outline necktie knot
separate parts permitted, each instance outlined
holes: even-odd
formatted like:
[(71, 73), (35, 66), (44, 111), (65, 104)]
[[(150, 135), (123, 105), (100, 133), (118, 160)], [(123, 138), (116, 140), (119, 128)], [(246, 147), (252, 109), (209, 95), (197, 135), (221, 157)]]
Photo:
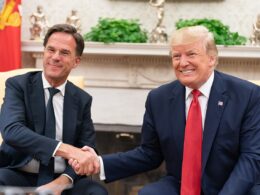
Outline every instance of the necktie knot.
[(198, 99), (198, 98), (201, 94), (201, 92), (199, 90), (195, 89), (192, 91), (193, 97), (194, 98)]
[(50, 94), (50, 98), (54, 98), (52, 97), (59, 92), (60, 92), (60, 90), (56, 88), (51, 87), (49, 88), (48, 89)]

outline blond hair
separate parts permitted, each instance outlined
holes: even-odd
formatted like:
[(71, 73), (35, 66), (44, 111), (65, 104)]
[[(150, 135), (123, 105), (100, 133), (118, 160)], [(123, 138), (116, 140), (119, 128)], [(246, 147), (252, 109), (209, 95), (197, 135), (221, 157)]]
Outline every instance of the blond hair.
[(171, 45), (172, 49), (175, 46), (183, 44), (187, 44), (192, 43), (199, 40), (203, 41), (203, 43), (205, 47), (205, 49), (208, 55), (211, 55), (215, 57), (216, 58), (216, 62), (215, 65), (217, 65), (218, 61), (218, 51), (215, 43), (213, 34), (205, 27), (203, 26), (193, 26), (189, 27), (185, 27), (177, 30), (172, 34)]

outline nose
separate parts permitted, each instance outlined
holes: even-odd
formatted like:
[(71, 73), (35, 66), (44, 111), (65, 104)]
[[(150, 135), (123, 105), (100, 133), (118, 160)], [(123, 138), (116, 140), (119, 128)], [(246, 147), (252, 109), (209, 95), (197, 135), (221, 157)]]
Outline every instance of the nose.
[(188, 65), (188, 60), (186, 56), (182, 55), (180, 58), (180, 64), (181, 66), (185, 66)]
[(60, 60), (60, 56), (59, 51), (56, 51), (56, 52), (52, 54), (52, 59), (56, 60)]

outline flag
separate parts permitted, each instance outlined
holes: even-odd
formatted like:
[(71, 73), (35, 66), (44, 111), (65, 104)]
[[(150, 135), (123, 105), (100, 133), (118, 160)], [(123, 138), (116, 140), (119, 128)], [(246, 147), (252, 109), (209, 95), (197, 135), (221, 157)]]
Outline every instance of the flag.
[(21, 12), (20, 14), (21, 8), (21, 0), (0, 0), (0, 72), (20, 68), (21, 66)]

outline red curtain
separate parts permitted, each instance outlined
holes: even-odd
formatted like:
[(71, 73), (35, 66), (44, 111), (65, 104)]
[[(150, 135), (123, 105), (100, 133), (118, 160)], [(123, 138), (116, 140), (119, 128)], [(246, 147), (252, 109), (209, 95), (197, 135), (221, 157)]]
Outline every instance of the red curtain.
[(21, 12), (21, 0), (5, 0), (3, 1), (3, 5), (0, 5), (0, 9), (2, 6), (2, 10), (0, 10), (0, 71), (6, 71), (14, 69), (17, 69), (21, 67)]

